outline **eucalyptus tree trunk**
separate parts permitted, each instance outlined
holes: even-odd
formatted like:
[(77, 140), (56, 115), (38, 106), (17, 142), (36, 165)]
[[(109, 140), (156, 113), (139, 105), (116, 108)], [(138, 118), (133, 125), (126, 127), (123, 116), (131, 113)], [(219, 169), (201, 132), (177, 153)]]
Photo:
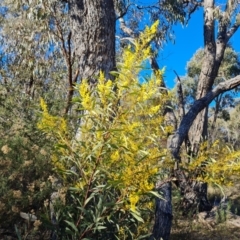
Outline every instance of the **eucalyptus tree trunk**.
[[(96, 83), (96, 78), (101, 70), (107, 79), (113, 79), (109, 73), (109, 72), (115, 68), (115, 22), (116, 20), (114, 6), (114, 0), (70, 0), (70, 12), (71, 22), (72, 42), (74, 50), (74, 55), (76, 63), (77, 63), (80, 81), (84, 79), (88, 80), (89, 84), (93, 87)], [(76, 135), (76, 139), (81, 139), (81, 123), (78, 127)]]
[(96, 75), (98, 75), (100, 70), (104, 72), (107, 78), (110, 78), (109, 72), (115, 68), (115, 21), (114, 0), (70, 0), (70, 7), (72, 38), (74, 49), (74, 51), (79, 70), (79, 75), (81, 79), (87, 79), (94, 84)]
[[(236, 5), (232, 3), (232, 0), (228, 0), (225, 11), (219, 19), (217, 38), (215, 38), (215, 10), (216, 8), (214, 0), (204, 0), (203, 4), (204, 12), (204, 58), (198, 83), (196, 99), (199, 99), (205, 96), (212, 88), (214, 81), (218, 74), (219, 68), (223, 59), (225, 50), (228, 42), (232, 35), (235, 33), (239, 26), (238, 22), (231, 27), (231, 18), (236, 8)], [(207, 132), (208, 120), (207, 122), (208, 112), (208, 105), (206, 108), (198, 114), (189, 132), (189, 139), (192, 146), (192, 152), (195, 153), (198, 151), (198, 146), (201, 140), (202, 139), (206, 139), (208, 135)]]
[[(80, 76), (80, 80), (87, 79), (90, 85), (94, 85), (96, 82), (96, 78), (100, 71), (105, 73), (106, 78), (111, 78), (109, 72), (115, 68), (115, 14), (113, 0), (69, 0), (70, 7), (71, 27), (71, 31), (69, 35), (69, 40), (71, 38), (74, 51), (72, 58), (76, 61), (78, 67), (76, 76)], [(77, 130), (76, 139), (81, 139), (81, 122)], [(53, 224), (56, 224), (54, 208), (51, 213), (51, 219)], [(72, 99), (73, 89), (70, 89), (70, 97), (69, 101)], [(50, 200), (54, 201), (53, 197), (57, 193), (53, 193)], [(52, 239), (55, 239), (55, 233), (53, 233)], [(74, 82), (70, 82), (70, 88)], [(71, 66), (74, 62), (70, 62)], [(68, 105), (66, 112), (68, 112)], [(72, 81), (72, 77), (69, 78)]]
[[(216, 70), (215, 64), (216, 50), (215, 35), (214, 30), (215, 32), (214, 15), (213, 17), (214, 11), (214, 0), (205, 0), (204, 3), (204, 46), (205, 44), (204, 51), (204, 58), (198, 83), (196, 99), (199, 99), (205, 96), (207, 92), (211, 90), (213, 85), (214, 80), (216, 76)], [(198, 149), (198, 145), (202, 137), (205, 138), (207, 137), (207, 118), (208, 110), (207, 106), (204, 110), (199, 113), (192, 126), (189, 133), (189, 138), (192, 148), (192, 152), (196, 153)]]
[[(177, 130), (170, 140), (170, 149), (173, 157), (178, 163), (181, 160), (179, 154), (180, 148), (183, 142), (186, 138), (192, 125), (189, 136), (192, 145), (196, 150), (202, 136), (207, 136), (207, 106), (213, 99), (221, 93), (240, 85), (240, 77), (235, 78), (228, 82), (221, 83), (212, 91), (213, 82), (218, 72), (228, 40), (236, 31), (239, 25), (235, 25), (231, 28), (227, 29), (230, 25), (230, 20), (226, 19), (233, 13), (234, 6), (229, 4), (226, 10), (228, 14), (223, 15), (220, 20), (218, 36), (215, 40), (214, 31), (214, 0), (204, 0), (197, 3), (204, 6), (204, 31), (205, 57), (201, 73), (197, 91), (197, 100), (187, 114), (183, 118)], [(90, 84), (95, 84), (95, 77), (101, 69), (109, 78), (109, 71), (115, 68), (115, 23), (114, 0), (70, 0), (70, 9), (72, 25), (72, 38), (76, 60), (78, 64), (80, 79), (88, 79)], [(155, 222), (151, 238), (149, 239), (164, 240), (168, 240), (170, 235), (172, 213), (171, 202), (171, 184), (170, 180), (158, 188), (164, 194), (165, 200), (157, 200), (155, 216)], [(194, 204), (200, 197), (204, 202), (206, 195), (206, 189), (205, 185), (191, 183), (184, 174), (183, 170), (176, 168), (174, 174), (179, 182), (179, 186), (183, 193), (187, 204)], [(191, 1), (185, 0), (186, 4)]]
[[(204, 16), (204, 58), (198, 83), (196, 99), (200, 99), (206, 96), (212, 89), (214, 81), (218, 74), (219, 68), (224, 56), (225, 49), (230, 38), (235, 32), (239, 25), (239, 23), (231, 26), (231, 18), (232, 17), (237, 5), (233, 3), (235, 1), (228, 0), (226, 5), (225, 12), (221, 13), (219, 19), (217, 37), (215, 39), (215, 10), (216, 8), (214, 0), (203, 0)], [(205, 183), (193, 182), (189, 181), (188, 186), (188, 190), (184, 188), (184, 204), (187, 211), (190, 206), (199, 206), (199, 210), (209, 210), (211, 207), (207, 199), (207, 184)], [(193, 156), (197, 154), (201, 140), (206, 140), (208, 137), (207, 127), (208, 129), (208, 105), (206, 105), (204, 109), (198, 114), (191, 127), (189, 133), (189, 139), (191, 147), (191, 153)]]

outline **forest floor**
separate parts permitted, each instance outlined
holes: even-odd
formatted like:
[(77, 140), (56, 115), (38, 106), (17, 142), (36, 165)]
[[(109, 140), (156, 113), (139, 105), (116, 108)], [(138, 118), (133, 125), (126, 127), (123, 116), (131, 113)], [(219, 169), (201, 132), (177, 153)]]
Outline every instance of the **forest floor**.
[(179, 220), (178, 226), (174, 225), (173, 228), (171, 235), (170, 240), (239, 240), (240, 238), (240, 227), (232, 226), (228, 225), (230, 224), (222, 223), (218, 224), (214, 227), (210, 227), (201, 223), (192, 222), (190, 223), (186, 223), (186, 221), (180, 222)]
[[(223, 188), (223, 192), (227, 197), (227, 207), (223, 212), (221, 209), (213, 210), (210, 212), (204, 212), (196, 214), (192, 217), (183, 217), (178, 215), (177, 211), (174, 211), (173, 224), (170, 240), (240, 240), (240, 183), (234, 185), (234, 187), (227, 187)], [(217, 197), (219, 202), (223, 196), (222, 191), (218, 188), (209, 187), (208, 194), (209, 199), (213, 202)], [(0, 240), (15, 240), (19, 239), (10, 235), (16, 235), (14, 234), (9, 234), (9, 236), (2, 233), (0, 228)], [(29, 237), (21, 239), (38, 240), (49, 239), (49, 233), (47, 237), (33, 238)], [(173, 196), (173, 200), (174, 202), (174, 197), (178, 194), (174, 193)]]
[[(173, 226), (170, 240), (240, 240), (240, 183), (234, 185), (234, 187), (224, 187), (223, 190), (224, 193), (227, 198), (227, 207), (226, 211), (218, 210), (214, 211), (214, 217), (212, 217), (213, 214), (205, 212), (197, 214), (193, 217), (188, 219), (177, 216), (173, 219)], [(220, 200), (222, 197), (222, 192), (219, 188), (215, 188), (209, 187), (209, 199), (213, 201), (216, 196)]]

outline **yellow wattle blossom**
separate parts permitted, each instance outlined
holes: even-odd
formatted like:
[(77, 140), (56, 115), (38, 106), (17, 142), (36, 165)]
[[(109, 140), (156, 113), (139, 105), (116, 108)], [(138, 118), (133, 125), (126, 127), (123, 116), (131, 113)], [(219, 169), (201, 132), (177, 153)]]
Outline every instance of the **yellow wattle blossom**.
[(106, 97), (105, 98), (109, 96), (112, 91), (113, 82), (110, 80), (108, 80), (106, 81), (105, 77), (103, 72), (101, 70), (98, 80), (97, 88), (98, 90), (99, 95), (100, 93), (100, 98)]
[(89, 111), (93, 109), (94, 103), (92, 96), (91, 98), (91, 93), (89, 85), (87, 81), (88, 80), (82, 80), (81, 84), (79, 86), (79, 92), (82, 100), (81, 103), (82, 105), (85, 110), (89, 110)]
[(83, 190), (86, 185), (86, 183), (82, 180), (80, 181), (78, 181), (75, 185), (74, 187), (80, 190)]
[(42, 223), (40, 220), (35, 220), (33, 224), (35, 232), (36, 231), (37, 231)]
[(50, 115), (48, 111), (47, 106), (44, 100), (41, 97), (40, 101), (40, 105), (42, 109), (42, 118), (40, 122), (38, 124), (38, 128), (44, 130), (48, 131), (49, 130), (54, 131), (59, 134), (62, 135), (64, 135), (67, 131), (67, 124), (64, 118)]
[(136, 211), (136, 204), (137, 204), (139, 200), (139, 196), (135, 194), (133, 195), (132, 193), (129, 197), (130, 206), (130, 210), (135, 211)]
[(119, 161), (120, 157), (119, 151), (117, 150), (118, 151), (114, 151), (111, 155), (111, 159), (113, 162), (118, 161)]
[(5, 154), (9, 153), (11, 150), (12, 149), (7, 146), (9, 145), (4, 145), (3, 147), (2, 145), (1, 151)]
[(197, 156), (192, 161), (189, 167), (189, 171), (198, 169), (202, 171), (202, 174), (197, 177), (198, 180), (219, 185), (226, 185), (231, 184), (233, 175), (239, 175), (240, 167), (240, 151), (236, 151), (226, 144), (218, 140), (211, 144), (205, 141), (200, 146), (200, 150)]
[(142, 188), (144, 192), (152, 191), (154, 188), (154, 184), (153, 183), (149, 183), (149, 182), (145, 180), (145, 182), (144, 180), (141, 184), (141, 190)]
[[(102, 194), (110, 194), (112, 199), (116, 199), (116, 204), (113, 208), (109, 207), (110, 215), (117, 209), (121, 211), (121, 214), (146, 215), (151, 210), (148, 204), (153, 196), (149, 193), (154, 190), (154, 185), (159, 169), (165, 167), (163, 163), (166, 152), (162, 142), (166, 141), (165, 125), (162, 113), (168, 96), (161, 93), (159, 89), (164, 72), (160, 71), (145, 82), (140, 84), (139, 77), (144, 65), (151, 56), (150, 42), (156, 33), (158, 22), (151, 27), (146, 29), (143, 34), (124, 50), (121, 61), (118, 65), (118, 72), (114, 81), (107, 80), (101, 71), (98, 77), (96, 85), (90, 87), (87, 80), (83, 80), (78, 87), (79, 95), (78, 104), (84, 112), (79, 129), (79, 137), (73, 142), (68, 140), (67, 133), (56, 131), (56, 124), (52, 122), (57, 119), (58, 125), (62, 120), (49, 114), (45, 102), (41, 103), (43, 111), (39, 126), (42, 130), (55, 136), (56, 142), (56, 150), (52, 155), (52, 161), (55, 169), (62, 177), (63, 185), (77, 193), (77, 199), (84, 206), (86, 198), (84, 194), (88, 193), (88, 205), (91, 206), (93, 200), (89, 196), (96, 191), (94, 202)], [(78, 171), (71, 175), (68, 170), (74, 165)], [(140, 230), (144, 231), (145, 227)]]
[(17, 198), (15, 199), (21, 198), (22, 194), (23, 193), (19, 190), (15, 190), (14, 192), (13, 190), (13, 198)]
[(12, 208), (11, 208), (14, 213), (18, 213), (20, 211), (18, 207), (14, 205), (13, 204)]

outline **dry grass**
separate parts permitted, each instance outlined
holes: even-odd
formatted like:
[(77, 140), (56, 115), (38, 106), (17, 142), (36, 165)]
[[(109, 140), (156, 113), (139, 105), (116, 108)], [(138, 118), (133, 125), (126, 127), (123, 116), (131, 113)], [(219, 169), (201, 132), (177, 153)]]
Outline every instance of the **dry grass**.
[(223, 240), (239, 240), (240, 238), (240, 228), (236, 228), (236, 227), (233, 228), (223, 223), (220, 224), (213, 228), (209, 228), (209, 226), (207, 226), (201, 223), (192, 223), (188, 224), (184, 223), (181, 223), (177, 226), (173, 226), (173, 228), (170, 240)]

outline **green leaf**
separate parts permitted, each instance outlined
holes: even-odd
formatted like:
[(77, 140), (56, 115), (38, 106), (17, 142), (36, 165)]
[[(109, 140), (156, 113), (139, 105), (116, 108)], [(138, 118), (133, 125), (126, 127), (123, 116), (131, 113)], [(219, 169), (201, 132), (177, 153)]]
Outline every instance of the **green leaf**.
[(163, 197), (164, 196), (161, 196), (158, 192), (154, 191), (149, 191), (149, 193), (150, 193), (158, 198), (165, 200)]
[(144, 221), (141, 217), (141, 216), (136, 213), (138, 212), (134, 212), (132, 211), (130, 212), (133, 217), (138, 221), (144, 223)]
[(14, 226), (16, 234), (17, 234), (18, 240), (22, 240), (21, 235), (18, 229), (16, 223)]
[(91, 194), (89, 198), (88, 197), (84, 203), (84, 206), (86, 206), (90, 200), (94, 197), (95, 194)]
[(151, 233), (141, 236), (135, 240), (148, 239), (151, 235)]
[(97, 205), (97, 208), (100, 209), (102, 208), (103, 201), (102, 200), (102, 196), (100, 196), (99, 201)]
[(78, 230), (74, 223), (72, 222), (70, 222), (66, 220), (64, 221), (76, 232), (78, 232)]
[(96, 230), (100, 230), (105, 229), (107, 228), (104, 226), (98, 226), (94, 229)]

